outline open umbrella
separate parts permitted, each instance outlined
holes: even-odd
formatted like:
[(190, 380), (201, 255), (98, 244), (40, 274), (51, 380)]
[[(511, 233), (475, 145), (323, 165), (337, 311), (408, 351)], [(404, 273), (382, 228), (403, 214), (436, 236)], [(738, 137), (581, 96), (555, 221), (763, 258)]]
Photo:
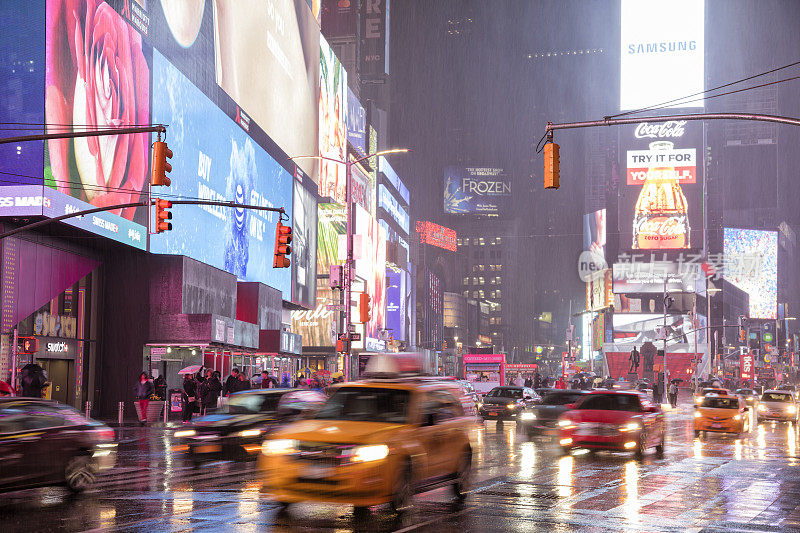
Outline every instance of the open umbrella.
[(178, 373), (179, 375), (186, 374), (194, 374), (198, 372), (199, 372), (202, 367), (202, 365), (191, 365), (181, 369)]
[(675, 378), (670, 381), (672, 383), (679, 383), (684, 381), (683, 379), (679, 378)]

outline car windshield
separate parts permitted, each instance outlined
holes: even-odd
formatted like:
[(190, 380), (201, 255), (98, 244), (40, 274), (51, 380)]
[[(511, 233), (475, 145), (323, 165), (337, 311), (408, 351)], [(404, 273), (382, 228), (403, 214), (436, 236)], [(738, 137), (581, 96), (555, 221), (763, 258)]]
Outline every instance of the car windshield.
[(544, 396), (542, 402), (543, 404), (548, 405), (564, 405), (568, 404), (573, 403), (580, 399), (583, 396), (580, 394), (558, 393), (552, 393)]
[(337, 390), (327, 401), (316, 415), (315, 419), (377, 422), (402, 424), (407, 422), (410, 391), (399, 389), (361, 387), (345, 387)]
[(579, 409), (588, 410), (632, 411), (641, 411), (640, 403), (637, 396), (630, 394), (594, 394), (587, 397), (580, 404)]
[(725, 394), (728, 392), (721, 389), (711, 388), (707, 388), (702, 390), (702, 395), (713, 394)]
[(485, 396), (490, 397), (497, 397), (517, 399), (521, 399), (523, 395), (522, 389), (508, 388), (494, 388)]
[(234, 394), (229, 397), (227, 407), (227, 412), (233, 414), (250, 414), (260, 412), (273, 412), (277, 410), (281, 395), (277, 394)]
[(791, 394), (773, 393), (766, 393), (761, 397), (762, 401), (773, 402), (792, 402), (793, 398)]
[(736, 394), (747, 395), (751, 395), (756, 394), (754, 393), (756, 392), (751, 389), (738, 389), (736, 392)]
[(701, 405), (703, 407), (721, 409), (738, 409), (739, 405), (736, 398), (706, 397), (703, 401)]

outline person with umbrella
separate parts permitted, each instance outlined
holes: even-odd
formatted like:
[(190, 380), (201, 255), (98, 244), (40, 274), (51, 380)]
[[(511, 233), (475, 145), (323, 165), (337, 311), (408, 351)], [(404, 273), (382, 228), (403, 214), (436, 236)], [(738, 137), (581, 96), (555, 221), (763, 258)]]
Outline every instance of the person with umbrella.
[(194, 407), (197, 399), (197, 382), (193, 379), (193, 375), (187, 372), (184, 376), (182, 397), (183, 401), (182, 420), (184, 423), (188, 423), (191, 419), (194, 411)]
[(32, 397), (41, 398), (43, 389), (45, 388), (47, 381), (43, 368), (37, 364), (33, 363), (27, 363), (21, 370), (21, 388), (23, 397)]
[(140, 425), (144, 426), (147, 422), (147, 410), (150, 397), (154, 391), (154, 386), (145, 372), (141, 372), (139, 379), (135, 385), (134, 389), (135, 395), (139, 408), (139, 413), (138, 413)]
[(678, 394), (678, 390), (677, 383), (681, 380), (674, 379), (670, 382), (669, 391), (669, 400), (670, 404), (673, 408), (677, 408)]

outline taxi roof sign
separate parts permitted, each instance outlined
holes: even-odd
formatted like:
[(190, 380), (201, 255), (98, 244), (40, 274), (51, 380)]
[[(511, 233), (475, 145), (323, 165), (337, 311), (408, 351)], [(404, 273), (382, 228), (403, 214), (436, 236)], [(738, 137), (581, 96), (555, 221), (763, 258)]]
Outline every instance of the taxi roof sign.
[(424, 364), (424, 354), (413, 352), (389, 353), (379, 352), (368, 354), (369, 358), (366, 364), (362, 377), (375, 378), (394, 378), (401, 377), (418, 376), (423, 374)]

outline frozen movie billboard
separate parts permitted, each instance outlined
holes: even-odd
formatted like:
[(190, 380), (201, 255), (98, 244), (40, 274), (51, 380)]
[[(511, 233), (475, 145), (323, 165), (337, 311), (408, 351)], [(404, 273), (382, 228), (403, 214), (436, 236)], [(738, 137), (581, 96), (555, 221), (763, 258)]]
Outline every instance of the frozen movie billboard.
[(461, 167), (451, 166), (445, 168), (444, 185), (444, 212), (454, 214), (499, 215), (510, 209), (512, 198), (512, 188), (511, 181), (504, 169), (487, 167)]
[[(171, 125), (168, 131), (169, 146), (174, 153), (169, 194), (184, 197), (284, 208), (291, 222), (293, 199), (293, 177), (258, 145), (235, 123), (209, 100), (156, 50), (153, 61), (153, 88), (162, 98), (154, 99), (153, 121)], [(272, 264), (277, 213), (220, 207), (187, 205), (173, 207), (173, 230), (151, 236), (151, 252), (184, 255), (235, 274), (240, 280), (260, 282), (281, 290), (285, 299), (291, 298), (291, 269), (273, 269)]]
[(749, 294), (749, 318), (773, 320), (777, 318), (777, 284), (778, 232), (735, 228), (724, 228), (724, 277), (734, 285)]
[[(620, 110), (628, 110), (646, 107), (702, 92), (704, 88), (704, 0), (621, 0), (620, 89)], [(701, 99), (689, 99), (677, 103), (672, 107), (704, 107)]]

